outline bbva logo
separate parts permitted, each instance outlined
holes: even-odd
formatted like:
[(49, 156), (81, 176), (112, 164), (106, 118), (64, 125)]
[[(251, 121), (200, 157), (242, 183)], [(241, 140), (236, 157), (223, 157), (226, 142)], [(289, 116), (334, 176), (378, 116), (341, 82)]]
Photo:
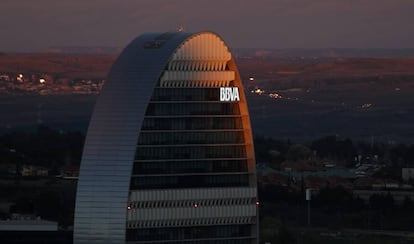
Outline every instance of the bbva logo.
[(237, 87), (221, 87), (220, 90), (220, 101), (240, 101), (239, 92)]

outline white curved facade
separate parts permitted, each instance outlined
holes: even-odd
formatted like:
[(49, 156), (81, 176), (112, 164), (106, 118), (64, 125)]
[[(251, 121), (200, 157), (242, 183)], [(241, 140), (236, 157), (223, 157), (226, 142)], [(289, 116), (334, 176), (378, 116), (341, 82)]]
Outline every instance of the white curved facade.
[(74, 233), (74, 243), (228, 243), (257, 243), (257, 197), (254, 152), (250, 121), (243, 89), (237, 69), (228, 48), (220, 37), (211, 32), (191, 33), (173, 32), (144, 34), (127, 46), (113, 66), (96, 105), (89, 127), (82, 158), (77, 194)]

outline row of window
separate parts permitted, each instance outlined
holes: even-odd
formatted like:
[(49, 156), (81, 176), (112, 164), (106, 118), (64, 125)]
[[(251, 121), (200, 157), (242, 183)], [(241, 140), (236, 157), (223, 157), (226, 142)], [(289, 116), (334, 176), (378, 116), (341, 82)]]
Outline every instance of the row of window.
[(240, 115), (239, 105), (236, 103), (149, 103), (147, 108), (146, 115), (149, 116), (157, 116), (192, 115)]
[[(167, 241), (163, 241), (162, 244), (249, 244), (254, 243), (256, 242), (252, 242), (251, 238), (247, 237), (243, 237), (245, 238), (227, 238), (223, 239), (203, 240), (183, 240)], [(137, 241), (126, 241), (127, 244), (151, 244), (155, 243), (150, 240), (146, 241), (141, 241), (135, 240)]]
[(127, 229), (146, 228), (153, 228), (174, 227), (200, 226), (208, 226), (215, 225), (213, 226), (222, 225), (227, 225), (238, 224), (236, 225), (245, 224), (255, 224), (257, 219), (251, 216), (239, 216), (235, 217), (223, 217), (207, 218), (173, 219), (167, 219), (145, 220), (133, 220), (127, 221)]
[(252, 198), (230, 198), (228, 199), (203, 199), (195, 201), (196, 200), (187, 200), (165, 201), (153, 201), (135, 202), (131, 202), (128, 206), (134, 209), (157, 208), (182, 208), (195, 207), (218, 206), (223, 206), (232, 205), (230, 206), (239, 205), (247, 205), (256, 203), (256, 199)]
[(151, 101), (219, 101), (220, 95), (220, 88), (155, 88), (152, 95)]
[[(216, 240), (218, 239), (210, 240), (182, 240), (170, 241), (162, 242), (162, 244), (250, 244), (253, 242), (247, 237), (243, 239), (235, 238), (229, 238), (231, 239), (226, 238), (225, 240)], [(149, 241), (128, 241), (125, 243), (130, 244), (152, 244), (155, 242)]]
[[(172, 75), (176, 77), (168, 77), (171, 75), (167, 75), (162, 77), (161, 80), (159, 84), (159, 87), (168, 88), (195, 88), (218, 87), (216, 88), (223, 87), (230, 87), (230, 85), (231, 81), (225, 80), (229, 78), (230, 77), (228, 77), (223, 80), (182, 80), (182, 77), (179, 78), (178, 77), (174, 75)], [(173, 78), (170, 81), (169, 78)], [(177, 78), (179, 79), (178, 81)]]
[(162, 188), (166, 189), (171, 188), (190, 188), (213, 187), (235, 187), (248, 186), (249, 181), (247, 173), (240, 175), (197, 175), (175, 176), (160, 176), (132, 177), (130, 186), (131, 190), (146, 189), (158, 189)]
[(219, 60), (213, 60), (215, 61), (209, 60), (173, 60), (169, 62), (168, 66), (168, 70), (175, 71), (221, 71), (228, 70), (227, 61)]
[(126, 236), (126, 241), (142, 241), (181, 240), (181, 241), (193, 239), (210, 239), (215, 238), (238, 237), (251, 237), (251, 225), (225, 225), (223, 226), (209, 226), (187, 227), (165, 228), (136, 229), (127, 229)]
[(247, 160), (218, 160), (216, 161), (210, 160), (208, 161), (186, 161), (168, 162), (164, 161), (158, 162), (140, 162), (138, 161), (134, 163), (133, 174), (137, 175), (154, 174), (161, 174), (194, 173), (207, 173), (230, 172), (247, 172)]
[(246, 149), (244, 145), (229, 145), (227, 146), (194, 146), (190, 147), (186, 146), (168, 147), (137, 147), (135, 159), (138, 160), (165, 159), (194, 159), (217, 158), (246, 158)]
[(223, 129), (242, 129), (242, 122), (240, 117), (187, 117), (185, 118), (145, 118), (142, 125), (142, 130), (200, 130)]
[(138, 145), (163, 145), (196, 144), (239, 144), (244, 142), (244, 133), (241, 131), (215, 131), (211, 132), (167, 132), (161, 133), (157, 132), (145, 133), (140, 133), (138, 141)]

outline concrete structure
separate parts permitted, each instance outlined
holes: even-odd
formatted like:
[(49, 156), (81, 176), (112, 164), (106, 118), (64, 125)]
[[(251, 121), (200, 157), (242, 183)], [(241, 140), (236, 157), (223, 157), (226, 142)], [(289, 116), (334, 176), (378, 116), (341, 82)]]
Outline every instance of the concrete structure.
[(25, 220), (27, 219), (19, 220), (21, 219), (17, 220), (1, 220), (0, 223), (0, 231), (58, 231), (58, 223), (56, 222), (49, 221), (38, 219), (33, 219)]
[(218, 243), (230, 243), (247, 244), (257, 243), (257, 196), (254, 151), (250, 121), (244, 91), (236, 66), (228, 48), (220, 37), (210, 31), (193, 34), (181, 32), (143, 34), (127, 46), (114, 64), (95, 107), (88, 131), (83, 153), (78, 184), (74, 229), (74, 243)]

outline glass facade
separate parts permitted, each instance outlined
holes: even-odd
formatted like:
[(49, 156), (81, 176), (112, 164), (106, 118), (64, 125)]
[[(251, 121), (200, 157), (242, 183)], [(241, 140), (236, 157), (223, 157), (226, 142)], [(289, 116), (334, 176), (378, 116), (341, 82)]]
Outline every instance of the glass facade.
[(184, 188), (223, 187), (227, 187), (248, 186), (249, 181), (247, 175), (206, 175), (188, 174), (190, 175), (176, 176), (163, 175), (157, 176), (137, 177), (133, 177), (131, 181), (131, 190), (142, 189), (155, 189)]
[(226, 129), (228, 130), (235, 129), (233, 130), (242, 129), (242, 122), (240, 116), (231, 116), (196, 116), (178, 117), (154, 118), (148, 117), (144, 120), (141, 133), (148, 133), (154, 131), (160, 130), (164, 133), (164, 130), (192, 130), (193, 134), (195, 130), (221, 130)]
[(217, 116), (224, 115), (233, 115), (238, 113), (238, 106), (234, 104), (230, 103), (209, 102), (203, 103), (199, 102), (185, 103), (169, 103), (166, 102), (162, 103), (152, 103), (148, 104), (146, 115), (149, 116), (169, 116), (169, 118), (172, 114), (175, 116), (201, 115)]
[(221, 130), (213, 131), (197, 131), (194, 130), (190, 131), (166, 131), (145, 133), (141, 133), (138, 141), (140, 146), (151, 145), (170, 145), (179, 144), (177, 145), (206, 144), (220, 144), (240, 144), (244, 143), (243, 135), (243, 131), (237, 130), (229, 130), (225, 131)]
[[(134, 166), (134, 174), (131, 180), (131, 189), (178, 188), (187, 188), (239, 186), (248, 186), (249, 181), (246, 163), (246, 147), (239, 106), (237, 103), (227, 103), (219, 102), (219, 88), (214, 87), (194, 88), (169, 88), (157, 87), (154, 91), (147, 109), (139, 136)], [(200, 160), (212, 159), (208, 161), (200, 161)]]
[(211, 101), (216, 102), (219, 95), (219, 90), (216, 88), (209, 88), (207, 87), (202, 89), (198, 88), (187, 88), (183, 87), (177, 88), (157, 87), (154, 91), (152, 95), (151, 101), (187, 101), (185, 102), (194, 101)]
[(156, 146), (152, 147), (148, 146), (144, 147), (138, 147), (136, 156), (136, 160), (155, 159), (191, 159), (214, 158), (222, 158), (226, 159), (231, 158), (243, 158), (246, 154), (244, 145), (228, 145), (222, 144), (209, 146), (194, 144), (196, 145), (171, 145), (171, 147), (164, 147)]
[(257, 244), (257, 196), (254, 153), (250, 122), (241, 81), (229, 49), (218, 35), (210, 32), (191, 33), (179, 32), (148, 33), (136, 38), (127, 46), (113, 65), (95, 106), (85, 141), (77, 189), (74, 228), (74, 244), (130, 243), (247, 244)]
[(157, 161), (142, 161), (134, 163), (133, 175), (163, 174), (171, 174), (194, 173), (208, 173), (231, 172), (247, 172), (247, 160), (241, 160), (237, 159), (233, 160), (227, 160), (219, 159), (217, 160), (175, 160), (177, 161), (171, 160), (167, 161), (163, 160)]
[[(173, 189), (231, 187), (249, 187), (248, 155), (246, 149), (246, 141), (239, 104), (234, 102), (219, 102), (219, 87), (187, 88), (155, 87), (147, 108), (138, 140), (130, 187), (131, 191), (140, 190)], [(126, 241), (141, 243), (148, 241), (163, 241), (163, 243), (229, 243), (252, 243), (252, 225), (241, 224), (237, 225), (230, 225), (220, 226), (205, 226), (158, 228), (149, 228), (127, 229)], [(167, 208), (193, 208), (194, 201), (168, 201), (162, 202), (133, 202), (129, 205), (138, 209)], [(208, 206), (244, 205), (255, 204), (255, 199), (213, 199), (196, 202), (203, 207)]]

